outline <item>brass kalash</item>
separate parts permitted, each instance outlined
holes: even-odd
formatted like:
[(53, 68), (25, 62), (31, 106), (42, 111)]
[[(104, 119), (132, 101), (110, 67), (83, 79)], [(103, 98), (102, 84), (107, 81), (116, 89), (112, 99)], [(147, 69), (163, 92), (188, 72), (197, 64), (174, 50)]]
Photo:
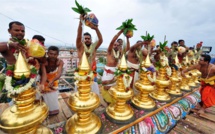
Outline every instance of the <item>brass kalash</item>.
[[(90, 72), (90, 67), (85, 53), (84, 51), (78, 73), (79, 77), (76, 82), (77, 82), (77, 86), (78, 92), (72, 93), (68, 101), (68, 103), (73, 112), (77, 112), (67, 121), (66, 126), (66, 132), (69, 134), (77, 133), (90, 134), (100, 133), (101, 128), (102, 124), (101, 121), (98, 116), (91, 112), (100, 105), (100, 100), (97, 94), (91, 92), (91, 85), (93, 82), (93, 75), (91, 70)], [(90, 79), (91, 80), (85, 79), (88, 77), (87, 74), (92, 74)]]
[[(190, 72), (192, 75), (194, 80), (193, 80), (196, 85), (196, 87), (200, 86), (199, 78), (201, 77), (201, 72), (199, 70), (195, 69), (193, 70), (190, 71)], [(198, 60), (197, 59), (196, 60), (194, 56), (193, 61), (193, 65), (196, 64), (198, 64)]]
[[(36, 91), (34, 87), (32, 87), (27, 90), (21, 93), (17, 96), (13, 96), (14, 104), (14, 105), (8, 108), (1, 114), (0, 119), (0, 127), (5, 133), (16, 134), (52, 134), (51, 130), (41, 125), (40, 125), (43, 121), (48, 116), (48, 112), (49, 110), (46, 104), (42, 102), (40, 103), (35, 103), (35, 95)], [(30, 70), (21, 52), (19, 52), (18, 58), (15, 65), (14, 76), (15, 78), (20, 79), (23, 75), (27, 78), (29, 78), (30, 74)]]
[[(188, 74), (190, 73), (185, 73), (185, 76), (187, 77), (182, 77), (182, 81), (180, 87), (181, 90), (184, 91), (188, 92), (192, 90), (192, 89), (189, 84), (189, 82), (191, 78), (192, 77)], [(183, 70), (187, 68), (189, 63), (188, 57), (187, 56), (183, 59), (182, 70)]]
[(124, 82), (122, 81), (126, 78), (123, 77), (128, 77), (129, 80), (132, 80), (132, 77), (126, 74), (127, 66), (126, 61), (124, 55), (123, 55), (118, 68), (122, 72), (123, 76), (118, 76), (116, 84), (116, 86), (112, 87), (108, 90), (109, 94), (115, 99), (115, 103), (110, 104), (106, 109), (105, 114), (108, 119), (113, 122), (119, 124), (126, 124), (132, 122), (134, 119), (134, 114), (133, 110), (126, 102), (131, 99), (131, 98), (133, 95), (134, 94), (132, 89), (130, 87), (126, 87)]
[[(142, 70), (140, 74), (140, 80), (136, 81), (135, 84), (136, 89), (140, 91), (139, 94), (138, 94), (131, 99), (131, 101), (133, 105), (136, 109), (142, 109), (148, 111), (154, 110), (156, 107), (155, 101), (151, 98), (149, 97), (149, 93), (155, 90), (155, 87), (152, 85), (152, 81), (154, 81), (155, 81), (156, 77), (156, 72), (154, 72), (153, 77), (152, 79), (152, 72), (150, 71), (145, 70), (152, 65), (151, 64), (149, 57), (149, 55), (148, 54), (144, 63), (144, 60), (141, 65)], [(150, 76), (151, 79), (149, 79)], [(153, 80), (151, 81), (149, 80)]]
[[(156, 90), (149, 94), (153, 99), (163, 102), (167, 102), (171, 100), (171, 99), (170, 95), (164, 90), (170, 85), (170, 81), (167, 75), (167, 71), (166, 68), (170, 66), (167, 65), (165, 66), (160, 67), (159, 71), (158, 76), (155, 82), (156, 84)], [(166, 58), (166, 57), (164, 54), (163, 56)]]
[[(194, 88), (198, 87), (196, 83), (195, 82), (196, 78), (198, 77), (197, 73), (192, 70), (188, 72), (184, 75), (187, 77), (191, 76), (189, 77), (191, 77), (188, 82), (189, 87), (190, 85), (191, 90)], [(189, 59), (187, 55), (186, 56), (186, 62), (188, 63), (187, 66), (188, 68), (191, 64), (191, 61)]]
[[(171, 84), (170, 85), (169, 89), (166, 90), (166, 92), (173, 96), (182, 96), (182, 93), (180, 89), (179, 84), (181, 81), (181, 79), (178, 74), (178, 70), (175, 69), (177, 68), (172, 67), (172, 73), (170, 77)], [(178, 69), (180, 68), (179, 59), (178, 61), (178, 57), (176, 54), (175, 61), (175, 67), (176, 65)]]

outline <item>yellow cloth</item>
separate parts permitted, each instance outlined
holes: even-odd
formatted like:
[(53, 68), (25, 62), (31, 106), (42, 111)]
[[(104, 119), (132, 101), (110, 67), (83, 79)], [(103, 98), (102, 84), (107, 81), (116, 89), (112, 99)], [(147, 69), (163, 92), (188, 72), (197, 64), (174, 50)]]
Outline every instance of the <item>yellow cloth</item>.
[(103, 87), (102, 85), (101, 92), (102, 96), (105, 101), (109, 103), (114, 103), (115, 101), (110, 95), (107, 89), (106, 91)]
[(215, 76), (213, 76), (209, 78), (201, 78), (200, 80), (205, 82), (206, 84), (213, 85), (215, 84)]
[[(51, 81), (56, 77), (57, 73), (57, 69), (53, 72), (47, 73), (47, 80), (49, 80), (45, 83), (44, 87), (45, 85), (45, 92), (46, 92), (55, 91), (53, 90), (50, 88), (49, 89), (48, 85), (50, 81)], [(58, 87), (58, 85), (59, 81), (57, 80), (53, 82), (53, 87), (51, 88), (57, 89)], [(48, 81), (49, 81), (49, 82), (48, 82)]]
[(28, 51), (28, 56), (39, 58), (44, 56), (45, 54), (45, 47), (44, 47), (40, 44), (38, 40), (34, 39), (33, 40), (28, 42), (28, 47), (27, 45)]

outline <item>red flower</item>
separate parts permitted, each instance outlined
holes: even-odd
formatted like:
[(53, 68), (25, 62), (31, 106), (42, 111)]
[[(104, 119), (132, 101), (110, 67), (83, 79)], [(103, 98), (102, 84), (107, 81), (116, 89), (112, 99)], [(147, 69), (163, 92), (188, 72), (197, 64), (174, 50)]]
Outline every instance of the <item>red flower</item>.
[(129, 87), (126, 87), (125, 91), (128, 92), (129, 91)]
[(88, 81), (92, 80), (91, 79), (89, 76), (85, 79)]
[(35, 78), (36, 76), (36, 74), (32, 74), (31, 73), (30, 78)]
[(35, 66), (36, 65), (36, 61), (33, 59), (32, 59), (28, 61), (28, 63)]
[(15, 48), (11, 48), (11, 52), (14, 53), (15, 53), (16, 49)]
[(12, 76), (13, 75), (13, 71), (11, 70), (7, 70), (6, 73), (7, 76)]

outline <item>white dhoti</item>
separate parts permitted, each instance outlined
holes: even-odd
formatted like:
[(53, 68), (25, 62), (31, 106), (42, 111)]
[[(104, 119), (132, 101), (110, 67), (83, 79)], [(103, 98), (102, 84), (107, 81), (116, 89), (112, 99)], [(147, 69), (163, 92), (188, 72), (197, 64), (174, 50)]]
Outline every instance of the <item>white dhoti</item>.
[[(102, 81), (108, 81), (113, 80), (115, 76), (114, 73), (116, 71), (117, 67), (111, 67), (105, 66), (102, 78)], [(103, 88), (105, 87), (102, 87), (101, 92), (102, 96), (105, 100), (105, 101), (109, 103), (113, 103), (114, 101), (114, 100), (110, 95), (108, 92), (109, 91)], [(113, 82), (103, 85), (104, 86), (112, 86), (116, 85), (116, 82), (113, 81)]]
[[(115, 77), (114, 72), (116, 71), (117, 67), (111, 67), (105, 66), (104, 69), (103, 75), (101, 79), (103, 80), (101, 81), (107, 81), (111, 80)], [(115, 82), (107, 84), (104, 86), (113, 86), (117, 83)]]
[(59, 113), (59, 109), (58, 98), (58, 91), (53, 91), (51, 92), (43, 93), (43, 96), (42, 94), (45, 103), (46, 103), (49, 108), (49, 113), (50, 115)]
[(135, 87), (134, 85), (135, 83), (139, 78), (139, 74), (137, 70), (139, 70), (139, 68), (140, 64), (134, 64), (128, 61), (127, 62), (128, 68), (132, 70), (132, 69), (135, 71), (131, 72), (135, 74), (133, 74), (132, 87), (134, 91), (134, 94), (137, 94), (138, 92), (138, 91)]

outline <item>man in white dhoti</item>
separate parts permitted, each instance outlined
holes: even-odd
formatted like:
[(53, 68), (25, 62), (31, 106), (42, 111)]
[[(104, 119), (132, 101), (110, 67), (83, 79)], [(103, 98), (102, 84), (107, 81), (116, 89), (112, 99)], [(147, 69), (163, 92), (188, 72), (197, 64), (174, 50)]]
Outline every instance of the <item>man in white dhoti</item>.
[(138, 71), (139, 73), (140, 62), (145, 58), (147, 54), (147, 50), (146, 49), (142, 50), (141, 49), (144, 44), (147, 44), (147, 42), (139, 41), (137, 41), (135, 45), (132, 46), (128, 52), (127, 57), (127, 64), (132, 73), (133, 74), (131, 74), (133, 78), (132, 81), (131, 86), (134, 90), (135, 95), (138, 91), (135, 89), (134, 84), (139, 78), (139, 74)]
[(60, 59), (57, 58), (59, 53), (59, 48), (55, 46), (50, 46), (48, 49), (48, 57), (46, 61), (45, 66), (46, 70), (47, 78), (45, 85), (45, 88), (42, 90), (43, 98), (46, 104), (48, 105), (49, 109), (49, 115), (54, 115), (59, 113), (58, 95), (58, 80), (61, 76), (64, 62)]
[[(117, 40), (118, 37), (122, 34), (123, 30), (121, 30), (113, 37), (112, 41), (111, 41), (107, 51), (107, 62), (105, 67), (104, 70), (102, 78), (102, 83), (103, 87), (101, 92), (104, 99), (107, 103), (112, 103), (114, 101), (111, 96), (110, 96), (108, 92), (109, 88), (115, 85), (116, 83), (116, 81), (114, 73), (116, 71), (119, 60), (121, 58), (122, 54), (122, 44), (120, 44)], [(130, 46), (129, 39), (127, 36), (127, 42), (126, 49), (125, 51), (129, 50)]]

